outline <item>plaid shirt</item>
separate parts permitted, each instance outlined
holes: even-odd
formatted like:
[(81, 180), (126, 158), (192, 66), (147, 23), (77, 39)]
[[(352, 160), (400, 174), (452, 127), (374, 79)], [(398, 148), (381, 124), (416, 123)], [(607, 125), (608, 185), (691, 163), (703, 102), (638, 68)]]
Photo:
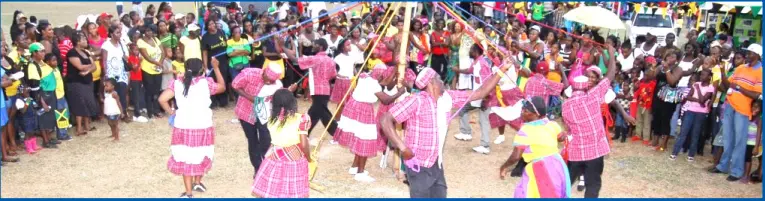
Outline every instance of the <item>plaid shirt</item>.
[[(263, 73), (262, 69), (254, 68), (244, 68), (241, 72), (232, 82), (232, 88), (237, 89), (243, 90), (247, 94), (254, 96), (257, 96), (264, 85), (265, 84), (262, 78), (263, 77)], [(235, 109), (235, 113), (238, 118), (239, 119), (254, 125), (257, 120), (253, 114), (253, 105), (254, 103), (244, 97), (240, 96), (238, 99)]]
[[(437, 118), (437, 103), (429, 93), (423, 92), (419, 92), (393, 105), (389, 111), (398, 123), (406, 123), (405, 140), (406, 145), (414, 154), (416, 159), (420, 161), (420, 165), (427, 168), (432, 167), (439, 158), (439, 140)], [(470, 100), (470, 91), (447, 90), (448, 95), (452, 100), (439, 100), (446, 102), (451, 101), (448, 110), (443, 109), (440, 111), (451, 111), (451, 108), (462, 107), (466, 102)], [(442, 114), (447, 118), (451, 115), (447, 114)], [(444, 104), (442, 107), (448, 107)], [(443, 96), (440, 98), (447, 98)]]
[(330, 80), (334, 78), (337, 74), (336, 69), (336, 64), (332, 58), (328, 56), (326, 52), (319, 52), (314, 56), (310, 56), (302, 57), (298, 59), (298, 63), (299, 67), (303, 70), (309, 69), (309, 81), (312, 85), (314, 89), (309, 92), (313, 93), (310, 95), (330, 95)]
[(550, 96), (559, 96), (563, 89), (563, 84), (549, 80), (540, 74), (535, 74), (529, 78), (526, 83), (524, 91), (527, 97), (531, 97), (538, 96), (544, 99), (546, 105), (548, 104)]
[(606, 93), (609, 89), (610, 80), (606, 78), (602, 80), (594, 87), (587, 92), (575, 91), (572, 96), (562, 104), (562, 115), (564, 123), (569, 126), (569, 133), (572, 135), (573, 139), (568, 145), (567, 149), (568, 155), (570, 161), (585, 161), (594, 159), (605, 155), (610, 152), (608, 141), (603, 134), (605, 131), (603, 118), (601, 112), (601, 105), (605, 102), (604, 98)]

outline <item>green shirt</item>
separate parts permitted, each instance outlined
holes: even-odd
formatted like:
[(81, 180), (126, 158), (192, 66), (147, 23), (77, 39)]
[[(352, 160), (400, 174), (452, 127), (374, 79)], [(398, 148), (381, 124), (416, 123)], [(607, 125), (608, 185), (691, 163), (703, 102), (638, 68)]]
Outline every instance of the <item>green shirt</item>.
[(250, 45), (248, 40), (240, 37), (239, 41), (236, 41), (232, 38), (227, 41), (227, 46), (226, 53), (229, 54), (233, 53), (234, 51), (243, 50), (247, 51), (249, 53), (247, 54), (242, 56), (238, 56), (230, 57), (229, 62), (229, 66), (230, 68), (234, 68), (238, 65), (248, 65), (249, 63), (249, 59), (248, 55), (252, 53), (252, 48)]
[(544, 13), (544, 4), (534, 4), (532, 7), (532, 16), (533, 20), (538, 21), (542, 21), (544, 18), (543, 11)]
[(160, 41), (161, 45), (164, 47), (171, 47), (169, 48), (174, 49), (179, 46), (178, 45), (179, 41), (178, 37), (173, 34), (168, 34), (167, 36), (163, 37)]

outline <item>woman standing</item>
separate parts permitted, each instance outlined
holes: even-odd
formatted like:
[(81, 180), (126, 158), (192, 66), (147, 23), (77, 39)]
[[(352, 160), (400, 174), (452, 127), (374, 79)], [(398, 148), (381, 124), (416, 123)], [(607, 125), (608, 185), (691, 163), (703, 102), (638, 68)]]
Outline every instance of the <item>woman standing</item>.
[[(216, 82), (211, 78), (205, 76), (202, 61), (198, 59), (190, 59), (185, 62), (186, 69), (182, 79), (174, 80), (159, 98), (160, 106), (174, 118), (171, 122), (173, 129), (171, 143), (171, 156), (167, 164), (168, 170), (177, 175), (182, 175), (185, 189), (180, 198), (193, 198), (192, 191), (205, 192), (207, 188), (201, 183), (202, 176), (211, 169), (214, 150), (215, 130), (213, 126), (212, 111), (209, 107), (211, 103), (211, 95), (222, 93), (225, 89), (225, 82)], [(211, 62), (215, 76), (218, 80), (222, 80), (217, 59), (213, 58)], [(170, 106), (170, 101), (174, 97), (177, 110)]]
[[(452, 44), (460, 44), (458, 51), (458, 55), (457, 60), (460, 64), (458, 66), (460, 70), (469, 69), (472, 63), (469, 53), (474, 41), (472, 39), (468, 34), (466, 34), (461, 24), (455, 24), (455, 34), (452, 35)], [(457, 81), (457, 89), (469, 89), (472, 82), (470, 75), (464, 74), (459, 74), (459, 77)]]
[(334, 85), (331, 90), (330, 101), (335, 103), (339, 103), (347, 93), (349, 89), (351, 84), (351, 80), (355, 74), (355, 70), (354, 65), (361, 59), (355, 55), (350, 54), (351, 49), (351, 45), (350, 40), (343, 40), (340, 44), (339, 50), (337, 50), (337, 54), (334, 58), (335, 63), (339, 66), (339, 70), (337, 72), (337, 78)]
[(170, 26), (167, 21), (163, 20), (161, 20), (157, 23), (158, 31), (158, 36), (157, 36), (160, 40), (160, 42), (164, 48), (165, 47), (170, 48), (174, 50), (178, 45), (179, 43), (179, 38), (174, 34), (170, 28)]
[[(105, 65), (105, 73), (107, 78), (116, 80), (115, 90), (119, 97), (121, 106), (123, 107), (121, 111), (127, 111), (128, 78), (129, 79), (126, 69), (125, 63), (128, 59), (129, 51), (127, 46), (121, 42), (122, 34), (122, 27), (118, 25), (113, 25), (109, 27), (108, 32), (109, 38), (102, 46), (103, 54), (102, 52), (103, 62)], [(129, 121), (127, 116), (123, 116), (123, 121)]]
[[(87, 39), (84, 33), (79, 32), (70, 38), (75, 45), (73, 50), (68, 52), (66, 56), (68, 61), (66, 80), (66, 92), (67, 102), (70, 103), (70, 113), (76, 118), (76, 136), (86, 135), (88, 131), (93, 131), (96, 127), (90, 127), (90, 117), (98, 115), (98, 106), (94, 95), (93, 77), (92, 73), (96, 68), (93, 62), (91, 54), (87, 51), (88, 45)], [(87, 131), (82, 129), (88, 129)]]
[[(213, 57), (219, 61), (220, 65), (222, 65), (220, 69), (224, 80), (217, 80), (215, 82), (230, 83), (229, 77), (228, 56), (225, 54), (227, 46), (224, 31), (221, 31), (217, 22), (213, 20), (208, 20), (205, 27), (207, 31), (201, 39), (202, 48), (202, 60), (205, 65), (205, 69), (209, 69)], [(214, 97), (212, 105), (213, 108), (218, 107), (227, 107), (229, 98), (228, 94), (226, 91)]]
[(257, 197), (266, 198), (307, 198), (310, 192), (308, 177), (309, 169), (308, 164), (311, 160), (307, 135), (311, 124), (310, 117), (305, 114), (301, 114), (297, 113), (297, 103), (296, 99), (288, 89), (278, 89), (273, 96), (273, 104), (267, 126), (271, 137), (271, 146), (266, 154), (262, 164), (257, 172), (252, 189), (252, 195)]
[[(677, 85), (683, 73), (682, 69), (678, 67), (678, 63), (677, 59), (681, 56), (679, 52), (667, 54), (663, 60), (661, 66), (657, 67), (655, 61), (649, 62), (650, 70), (649, 72), (655, 75), (650, 77), (656, 77), (656, 86), (652, 106), (653, 114), (652, 127), (656, 136), (654, 139), (652, 144), (657, 151), (664, 151), (667, 147), (667, 143), (669, 139), (672, 114), (675, 110), (677, 104), (680, 100), (680, 92), (677, 87)], [(662, 138), (661, 145), (658, 138)]]
[(145, 27), (145, 30), (142, 38), (138, 40), (137, 45), (138, 48), (142, 57), (141, 66), (143, 83), (145, 90), (145, 100), (149, 118), (162, 118), (161, 112), (157, 100), (160, 94), (161, 84), (162, 78), (161, 74), (163, 65), (161, 61), (165, 60), (163, 50), (159, 41), (154, 35), (157, 29), (157, 25), (150, 24)]
[(419, 72), (419, 69), (423, 68), (427, 65), (430, 53), (430, 42), (429, 35), (422, 31), (424, 22), (415, 19), (412, 23), (412, 27), (409, 38), (411, 46), (409, 54), (409, 68), (410, 68), (417, 73)]

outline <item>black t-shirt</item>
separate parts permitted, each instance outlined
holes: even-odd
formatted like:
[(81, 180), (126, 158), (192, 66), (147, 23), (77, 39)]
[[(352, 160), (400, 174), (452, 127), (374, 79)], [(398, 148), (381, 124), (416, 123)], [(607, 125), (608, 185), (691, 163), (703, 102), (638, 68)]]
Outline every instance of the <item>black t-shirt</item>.
[(223, 62), (226, 56), (225, 52), (227, 47), (226, 40), (225, 36), (222, 31), (218, 31), (218, 32), (214, 34), (207, 32), (201, 39), (202, 46), (202, 50), (207, 50), (207, 60), (210, 61), (212, 56), (219, 55), (217, 54), (222, 54), (223, 56), (217, 57), (220, 62), (220, 65), (224, 65), (227, 66), (228, 64)]
[(67, 73), (66, 78), (67, 82), (73, 82), (85, 84), (89, 84), (93, 82), (92, 72), (84, 76), (80, 75), (80, 70), (75, 67), (72, 63), (72, 59), (79, 58), (82, 65), (88, 65), (93, 63), (90, 59), (90, 55), (86, 52), (85, 53), (86, 56), (84, 58), (81, 54), (80, 55), (76, 49), (73, 49), (67, 53), (67, 57), (69, 65), (67, 65)]

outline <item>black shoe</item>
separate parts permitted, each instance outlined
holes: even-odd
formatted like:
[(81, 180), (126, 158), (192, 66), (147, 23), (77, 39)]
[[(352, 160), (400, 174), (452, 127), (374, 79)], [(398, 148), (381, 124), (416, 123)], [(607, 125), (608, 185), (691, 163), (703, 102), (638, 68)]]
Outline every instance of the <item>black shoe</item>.
[(759, 175), (756, 173), (752, 173), (750, 176), (750, 181), (754, 182), (755, 183), (763, 182), (762, 181), (761, 175)]
[(725, 173), (719, 170), (715, 167), (712, 168), (708, 169), (709, 174), (710, 173), (714, 173), (716, 174)]
[(729, 176), (725, 179), (730, 182), (734, 182), (739, 180), (741, 179), (733, 176)]
[(185, 192), (181, 194), (180, 197), (181, 198), (193, 198), (193, 195), (189, 194), (186, 194)]
[(408, 180), (404, 180), (403, 183), (407, 185), (408, 187), (409, 185), (409, 184)]
[(206, 192), (206, 187), (201, 183), (197, 184), (194, 184), (193, 189), (195, 191), (203, 193)]
[(583, 185), (577, 185), (577, 191), (581, 192), (585, 190), (585, 186)]
[(50, 142), (52, 144), (54, 144), (57, 145), (62, 143), (60, 141), (55, 139), (51, 139)]
[(53, 149), (57, 149), (58, 147), (57, 145), (49, 142), (48, 144), (44, 144), (43, 146), (44, 148)]

